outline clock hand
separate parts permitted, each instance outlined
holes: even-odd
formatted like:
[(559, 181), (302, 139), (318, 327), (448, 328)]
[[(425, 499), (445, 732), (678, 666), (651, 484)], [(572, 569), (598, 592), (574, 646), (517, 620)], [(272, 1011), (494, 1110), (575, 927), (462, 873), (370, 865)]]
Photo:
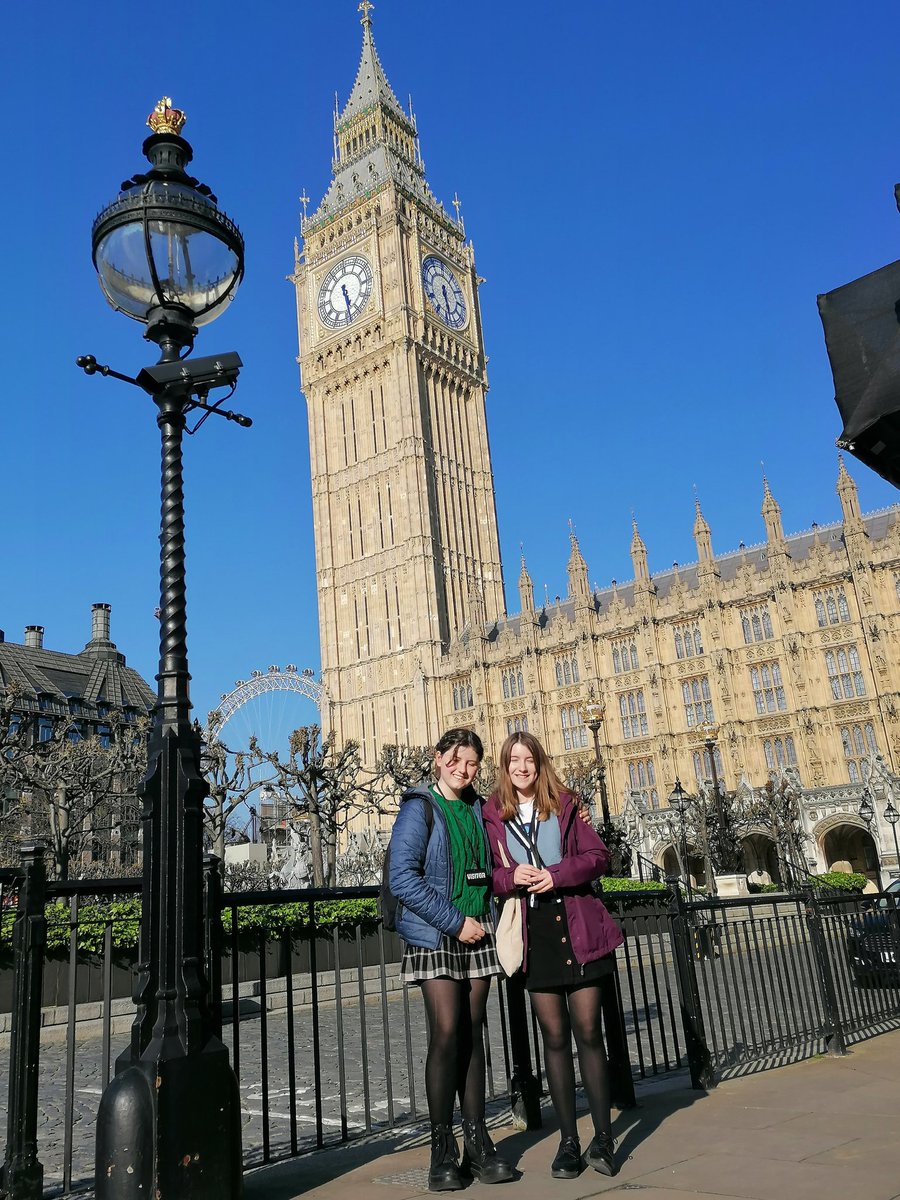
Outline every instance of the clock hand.
[(352, 317), (352, 308), (350, 299), (346, 285), (342, 283), (341, 290), (344, 298), (348, 313), (348, 319)]
[(442, 291), (447, 311), (449, 313), (451, 307), (446, 285), (447, 284), (442, 284)]

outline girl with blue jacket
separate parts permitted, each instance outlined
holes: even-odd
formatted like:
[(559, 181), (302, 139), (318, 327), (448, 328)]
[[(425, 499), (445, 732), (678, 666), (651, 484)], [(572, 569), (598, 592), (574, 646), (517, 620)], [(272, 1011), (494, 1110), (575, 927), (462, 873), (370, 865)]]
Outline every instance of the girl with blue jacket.
[[(405, 792), (391, 837), (389, 886), (398, 901), (396, 928), (405, 943), (400, 980), (421, 986), (427, 1017), (429, 1037), (425, 1071), (426, 1096), (431, 1124), (431, 1161), (428, 1180), (430, 1191), (461, 1189), (466, 1171), (485, 1184), (513, 1178), (512, 1167), (496, 1153), (485, 1124), (485, 1088), (484, 1019), (491, 978), (500, 974), (490, 910), (490, 854), (483, 824), (480, 798), (472, 786), (483, 756), (482, 741), (469, 729), (453, 729), (444, 734), (435, 746), (434, 783)], [(453, 1128), (454, 1095), (459, 1094), (464, 1140), (464, 1158), (460, 1166)]]

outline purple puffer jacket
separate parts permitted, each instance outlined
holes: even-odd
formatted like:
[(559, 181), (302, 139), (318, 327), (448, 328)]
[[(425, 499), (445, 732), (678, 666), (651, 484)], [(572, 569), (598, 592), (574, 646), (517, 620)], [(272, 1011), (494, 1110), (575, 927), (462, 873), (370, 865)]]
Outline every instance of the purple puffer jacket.
[[(590, 884), (604, 872), (609, 862), (609, 853), (595, 830), (578, 816), (575, 803), (569, 793), (560, 793), (561, 812), (559, 817), (562, 852), (562, 862), (548, 867), (558, 893), (563, 896), (573, 952), (577, 961), (582, 964), (596, 960), (613, 951), (624, 942), (623, 935), (601, 901), (592, 893)], [(528, 971), (528, 943), (525, 898), (528, 894), (513, 883), (515, 863), (507, 846), (506, 825), (500, 817), (499, 797), (495, 793), (484, 804), (483, 815), (493, 857), (493, 892), (499, 900), (510, 894), (519, 893), (523, 927), (524, 952), (523, 970)], [(504, 858), (512, 865), (503, 867)]]

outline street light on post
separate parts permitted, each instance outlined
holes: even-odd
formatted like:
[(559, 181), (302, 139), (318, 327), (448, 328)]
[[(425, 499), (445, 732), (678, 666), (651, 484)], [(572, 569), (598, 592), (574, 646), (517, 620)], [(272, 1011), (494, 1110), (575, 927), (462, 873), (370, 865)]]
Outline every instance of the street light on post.
[(717, 817), (721, 830), (725, 827), (723, 800), (720, 790), (715, 754), (719, 735), (719, 726), (712, 722), (704, 722), (697, 727), (709, 759), (711, 776), (716, 807)]
[(895, 847), (895, 856), (898, 875), (900, 875), (900, 844), (898, 844), (897, 823), (900, 818), (900, 813), (893, 805), (892, 800), (889, 796), (887, 806), (884, 813), (884, 819), (890, 824)]
[(681, 783), (680, 778), (676, 778), (675, 784), (669, 796), (668, 801), (669, 806), (677, 812), (680, 820), (682, 862), (689, 902), (693, 903), (693, 894), (686, 836), (686, 815), (689, 804), (689, 797)]
[(153, 131), (142, 146), (152, 169), (127, 181), (117, 199), (99, 214), (92, 229), (93, 259), (105, 297), (115, 309), (146, 325), (145, 337), (159, 346), (160, 360), (133, 379), (84, 356), (76, 361), (89, 374), (109, 375), (140, 387), (155, 401), (162, 446), (160, 649), (157, 698), (142, 796), (143, 865), (141, 943), (130, 1045), (116, 1062), (116, 1074), (102, 1095), (97, 1119), (95, 1184), (97, 1200), (237, 1200), (241, 1193), (241, 1117), (237, 1083), (226, 1048), (216, 1033), (206, 976), (203, 913), (203, 803), (209, 791), (201, 774), (199, 733), (191, 726), (187, 653), (182, 442), (189, 412), (202, 411), (192, 433), (212, 413), (246, 426), (251, 420), (209, 401), (212, 389), (235, 388), (241, 362), (235, 353), (200, 359), (189, 358), (197, 328), (213, 320), (228, 306), (243, 276), (244, 250), (241, 232), (217, 207), (214, 195), (184, 170), (193, 157), (190, 145), (179, 135), (186, 116), (165, 97), (147, 120)]
[(594, 700), (589, 700), (579, 704), (579, 711), (582, 721), (592, 731), (594, 741), (595, 757), (599, 772), (600, 792), (602, 815), (604, 829), (609, 828), (611, 821), (606, 782), (606, 768), (600, 745), (600, 730), (603, 724), (605, 716), (605, 708), (602, 703)]
[(858, 814), (863, 821), (872, 840), (875, 854), (875, 866), (878, 888), (879, 892), (883, 891), (880, 858), (872, 827), (875, 811), (868, 785), (863, 791), (863, 795), (858, 810)]

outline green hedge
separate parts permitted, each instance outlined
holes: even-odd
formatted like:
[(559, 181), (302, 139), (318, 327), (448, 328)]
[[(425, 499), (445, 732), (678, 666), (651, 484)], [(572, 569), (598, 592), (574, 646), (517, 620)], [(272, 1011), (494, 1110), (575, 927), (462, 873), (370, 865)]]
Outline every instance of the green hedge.
[(629, 893), (668, 892), (667, 886), (664, 882), (650, 880), (642, 881), (627, 877), (603, 877), (600, 881), (604, 893), (612, 895)]
[(598, 890), (604, 898), (616, 904), (617, 912), (649, 905), (664, 905), (668, 902), (669, 890), (666, 884), (652, 880), (642, 881), (626, 877), (603, 877), (598, 883)]
[(861, 873), (849, 873), (832, 871), (818, 875), (810, 875), (809, 880), (810, 884), (815, 887), (827, 888), (854, 893), (861, 893), (869, 882), (867, 876)]
[[(102, 954), (106, 925), (112, 926), (112, 944), (115, 951), (137, 950), (139, 942), (141, 903), (138, 898), (81, 904), (78, 913), (77, 948), (84, 954)], [(232, 913), (236, 912), (238, 934), (248, 938), (261, 933), (268, 939), (280, 938), (284, 933), (298, 934), (310, 929), (309, 905), (296, 903), (279, 905), (251, 905), (225, 909), (222, 915), (222, 926), (227, 937), (231, 935)], [(315, 904), (315, 927), (352, 932), (358, 924), (374, 927), (378, 919), (378, 908), (376, 899), (320, 901)], [(65, 951), (69, 949), (71, 931), (68, 902), (60, 900), (46, 904), (47, 951)], [(0, 925), (0, 951), (10, 951), (15, 910), (7, 909), (2, 914)]]

